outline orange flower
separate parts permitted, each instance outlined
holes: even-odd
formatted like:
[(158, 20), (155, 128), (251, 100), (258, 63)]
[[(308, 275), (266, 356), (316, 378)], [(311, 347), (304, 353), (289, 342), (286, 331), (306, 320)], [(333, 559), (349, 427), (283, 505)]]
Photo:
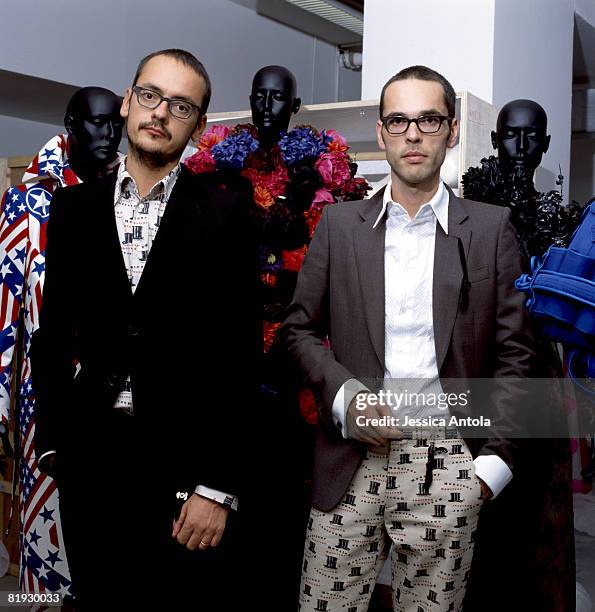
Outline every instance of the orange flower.
[(267, 353), (275, 341), (277, 332), (282, 324), (279, 322), (270, 322), (264, 321), (263, 325), (264, 329), (263, 340), (264, 338), (264, 352)]
[(209, 150), (216, 144), (226, 138), (230, 131), (230, 129), (225, 126), (214, 126), (204, 132), (198, 142), (198, 148), (200, 151)]
[(274, 203), (274, 199), (270, 193), (266, 188), (259, 186), (255, 186), (254, 191), (254, 197), (256, 204), (262, 208), (266, 209), (270, 207)]
[(334, 129), (330, 129), (325, 131), (326, 136), (331, 138), (327, 145), (329, 151), (346, 152), (349, 148), (346, 139)]

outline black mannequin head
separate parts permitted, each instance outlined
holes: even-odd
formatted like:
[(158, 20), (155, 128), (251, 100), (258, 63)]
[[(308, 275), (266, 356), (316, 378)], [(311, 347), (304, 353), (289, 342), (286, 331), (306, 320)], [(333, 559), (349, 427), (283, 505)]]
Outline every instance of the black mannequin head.
[(492, 133), (492, 143), (494, 148), (498, 150), (498, 158), (502, 169), (506, 172), (512, 172), (519, 167), (523, 168), (531, 177), (541, 162), (543, 154), (549, 149), (550, 137), (547, 133), (547, 116), (545, 110), (537, 103), (530, 100), (521, 99), (508, 102), (500, 111), (497, 121), (497, 131)]
[(70, 149), (69, 158), (71, 167), (79, 177), (83, 180), (99, 176), (105, 173), (109, 164), (116, 159), (119, 145), (121, 140), (124, 121), (120, 114), (121, 99), (110, 90), (99, 87), (85, 87), (78, 90), (69, 101), (65, 115), (64, 124), (69, 135)]
[(300, 98), (296, 97), (297, 87), (294, 75), (287, 69), (281, 66), (271, 65), (262, 68), (254, 75), (250, 97), (250, 103), (253, 123), (258, 130), (261, 141), (266, 144), (272, 144), (278, 141), (280, 132), (287, 131), (291, 115), (298, 112), (301, 102)]

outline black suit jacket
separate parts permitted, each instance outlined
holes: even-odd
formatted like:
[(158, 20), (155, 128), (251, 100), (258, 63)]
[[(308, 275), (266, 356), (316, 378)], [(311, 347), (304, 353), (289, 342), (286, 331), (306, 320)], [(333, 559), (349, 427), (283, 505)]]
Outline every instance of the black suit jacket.
[[(249, 220), (250, 190), (245, 183), (227, 184), (216, 174), (191, 176), (184, 166), (173, 190), (136, 291), (131, 292), (119, 242), (114, 213), (114, 192), (116, 175), (56, 191), (52, 203), (46, 255), (46, 271), (39, 330), (33, 336), (32, 365), (36, 401), (35, 414), (36, 423), (35, 442), (37, 456), (50, 449), (72, 466), (109, 452), (109, 430), (113, 406), (124, 380), (130, 374), (136, 423), (141, 431), (139, 453), (146, 453), (147, 465), (161, 467), (160, 480), (170, 496), (178, 489), (194, 489), (197, 483), (232, 494), (240, 493), (243, 459), (242, 446), (247, 437), (247, 410), (261, 353), (261, 333), (259, 319), (257, 248)], [(81, 363), (75, 378), (74, 361)]]

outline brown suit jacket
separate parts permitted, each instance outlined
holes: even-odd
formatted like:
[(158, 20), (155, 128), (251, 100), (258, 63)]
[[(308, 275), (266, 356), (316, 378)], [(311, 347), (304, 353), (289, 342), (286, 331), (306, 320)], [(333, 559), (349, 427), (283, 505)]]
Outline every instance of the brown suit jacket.
[[(339, 388), (350, 378), (377, 379), (379, 386), (384, 376), (385, 324), (384, 263), (385, 223), (372, 228), (382, 206), (381, 191), (370, 199), (326, 207), (314, 235), (298, 279), (293, 300), (289, 307), (282, 332), (283, 341), (319, 398), (319, 423), (316, 436), (313, 488), (313, 506), (327, 512), (341, 501), (363, 456), (365, 445), (354, 440), (345, 440), (331, 419), (332, 403)], [(527, 377), (533, 352), (524, 298), (514, 287), (514, 281), (521, 273), (521, 261), (509, 209), (458, 198), (449, 190), (448, 236), (437, 223), (433, 280), (433, 317), (437, 363), (444, 390), (453, 390), (452, 379), (462, 382), (458, 389), (464, 389), (472, 383), (467, 379), (496, 378), (490, 397), (501, 426), (493, 437), (480, 439), (463, 435), (474, 457), (480, 454), (498, 454), (513, 470), (516, 445), (514, 439), (506, 439), (501, 432), (523, 428), (520, 395), (516, 399), (503, 380)], [(458, 407), (451, 412), (459, 416), (478, 416), (481, 410), (471, 402), (466, 408)], [(330, 348), (323, 342), (328, 335)]]

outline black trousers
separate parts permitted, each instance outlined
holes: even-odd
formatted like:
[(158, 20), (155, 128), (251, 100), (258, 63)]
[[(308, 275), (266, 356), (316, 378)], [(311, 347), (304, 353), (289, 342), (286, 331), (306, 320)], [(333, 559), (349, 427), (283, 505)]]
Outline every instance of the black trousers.
[(234, 511), (229, 512), (225, 533), (219, 546), (205, 551), (189, 551), (172, 537), (172, 522), (178, 515), (183, 501), (177, 501), (166, 484), (166, 476), (157, 463), (151, 466), (151, 458), (140, 454), (134, 417), (116, 415), (106, 428), (103, 443), (90, 445), (88, 451), (81, 445), (56, 456), (56, 472), (63, 536), (75, 594), (75, 609), (82, 610), (104, 609), (129, 610), (157, 603), (174, 610), (189, 609), (203, 611), (237, 609), (236, 592), (229, 589), (242, 581), (241, 554), (237, 543), (238, 517)]

